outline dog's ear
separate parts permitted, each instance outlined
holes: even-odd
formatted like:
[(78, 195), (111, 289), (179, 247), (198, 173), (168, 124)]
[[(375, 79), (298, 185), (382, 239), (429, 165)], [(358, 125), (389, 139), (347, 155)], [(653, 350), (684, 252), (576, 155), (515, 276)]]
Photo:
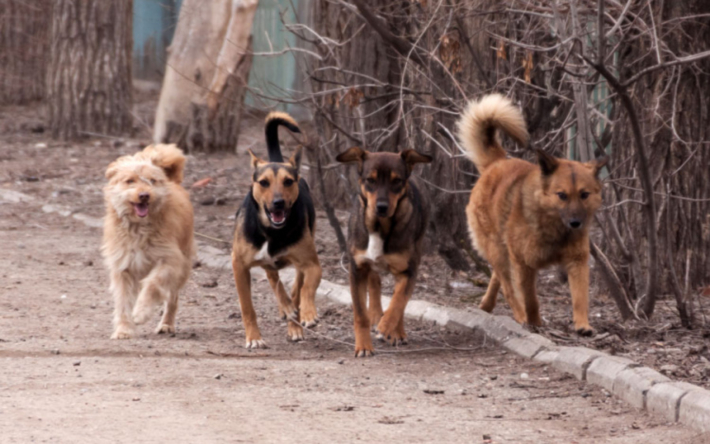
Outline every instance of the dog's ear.
[(296, 149), (293, 155), (289, 158), (289, 162), (296, 169), (297, 173), (300, 169), (302, 157), (302, 148), (303, 148), (300, 144)]
[(540, 149), (536, 149), (539, 164), (543, 175), (548, 176), (554, 173), (559, 165), (558, 161), (555, 157), (550, 155), (544, 151)]
[(263, 163), (265, 163), (265, 161), (256, 156), (251, 150), (252, 149), (248, 149), (248, 153), (250, 154), (251, 158), (251, 163), (253, 168), (255, 168), (259, 165)]
[(401, 152), (401, 157), (407, 166), (407, 171), (409, 175), (417, 163), (430, 163), (433, 159), (431, 156), (424, 154), (418, 152), (412, 149), (408, 149)]
[(366, 159), (369, 152), (357, 146), (350, 148), (336, 157), (336, 161), (343, 163), (358, 162), (358, 172), (362, 172), (363, 163)]
[(602, 168), (608, 164), (609, 160), (609, 156), (605, 155), (596, 158), (586, 163), (586, 164), (592, 171), (595, 177), (595, 178), (599, 179), (599, 174)]

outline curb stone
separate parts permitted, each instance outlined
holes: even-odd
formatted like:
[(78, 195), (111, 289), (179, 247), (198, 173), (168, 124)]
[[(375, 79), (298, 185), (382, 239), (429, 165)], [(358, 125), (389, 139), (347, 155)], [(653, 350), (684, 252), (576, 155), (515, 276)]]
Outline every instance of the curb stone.
[(678, 421), (685, 424), (689, 425), (702, 433), (706, 433), (710, 432), (710, 392), (702, 389), (690, 391), (684, 396), (680, 400)]
[(592, 361), (587, 369), (586, 376), (586, 380), (591, 383), (602, 387), (611, 393), (613, 388), (613, 384), (616, 377), (621, 371), (631, 367), (638, 367), (638, 364), (629, 359), (620, 357), (604, 355)]
[[(672, 382), (668, 383), (659, 383), (650, 388), (646, 397), (646, 406), (649, 411), (663, 417), (670, 422), (678, 422), (680, 414), (680, 405), (683, 398), (691, 391), (699, 390), (698, 386), (682, 382)], [(710, 422), (710, 417), (706, 419)]]
[[(608, 390), (635, 407), (645, 409), (671, 422), (679, 422), (703, 433), (710, 433), (710, 391), (687, 383), (675, 382), (655, 371), (624, 358), (614, 357), (582, 347), (558, 347), (551, 341), (524, 329), (512, 319), (504, 316), (494, 316), (477, 309), (466, 311), (441, 306), (423, 301), (410, 301), (404, 317), (435, 322), (444, 327), (474, 330), (495, 341), (508, 350), (543, 364), (551, 364), (562, 371), (569, 371), (580, 379), (585, 379)], [(198, 242), (198, 259), (208, 267), (231, 270), (231, 256), (216, 248)], [(348, 287), (323, 280), (316, 295), (342, 305), (349, 305), (351, 301)], [(101, 219), (78, 213), (73, 213), (66, 208), (45, 204), (41, 209), (48, 213), (57, 213), (66, 217), (70, 216), (90, 227), (99, 228), (103, 225)], [(35, 201), (34, 197), (12, 190), (0, 189), (0, 202), (11, 203), (30, 203)], [(295, 275), (291, 269), (280, 274), (286, 283), (292, 282)], [(267, 279), (262, 269), (253, 269), (252, 276), (258, 279)], [(391, 298), (383, 297), (383, 308), (389, 304)]]
[(511, 338), (501, 344), (501, 346), (507, 350), (529, 359), (533, 357), (546, 348), (545, 346), (532, 339), (523, 337), (517, 337), (515, 338)]
[(637, 408), (642, 409), (646, 408), (646, 396), (648, 391), (656, 384), (666, 382), (671, 382), (671, 380), (656, 371), (646, 367), (638, 367), (636, 368), (628, 368), (619, 372), (614, 380), (611, 392), (615, 395)]
[(558, 354), (552, 363), (553, 366), (559, 370), (571, 374), (580, 380), (586, 380), (586, 372), (591, 363), (596, 359), (605, 355), (604, 353), (582, 347), (561, 347)]

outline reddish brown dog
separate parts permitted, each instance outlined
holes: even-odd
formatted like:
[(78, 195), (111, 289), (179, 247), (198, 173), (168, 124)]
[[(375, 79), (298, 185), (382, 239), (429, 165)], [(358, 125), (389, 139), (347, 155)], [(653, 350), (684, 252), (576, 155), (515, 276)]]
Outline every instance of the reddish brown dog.
[[(357, 162), (359, 176), (360, 194), (350, 218), (349, 229), (350, 276), (351, 293), (353, 302), (356, 357), (372, 356), (374, 350), (369, 327), (377, 325), (378, 336), (394, 345), (407, 343), (404, 327), (404, 310), (412, 294), (422, 253), (422, 243), (428, 220), (428, 203), (410, 176), (416, 163), (430, 163), (433, 158), (408, 149), (400, 153), (372, 153), (354, 146), (336, 158), (340, 163)], [(385, 269), (395, 276), (394, 294), (387, 310), (383, 313), (381, 302), (381, 283), (378, 269)], [(369, 309), (367, 305), (367, 294), (369, 290)]]
[(472, 191), (466, 211), (473, 245), (491, 264), (494, 270), (488, 289), (479, 308), (489, 312), (495, 307), (498, 292), (501, 288), (517, 322), (538, 326), (542, 324), (536, 292), (536, 278), (538, 270), (553, 264), (561, 264), (568, 273), (572, 299), (574, 328), (580, 335), (592, 335), (593, 331), (588, 322), (589, 258), (589, 228), (594, 214), (601, 204), (601, 184), (597, 175), (607, 160), (603, 158), (584, 163), (555, 158), (537, 149), (539, 166), (519, 159), (508, 159), (498, 139), (498, 130), (502, 130), (523, 146), (527, 144), (528, 135), (522, 114), (508, 99), (496, 94), (487, 96), (469, 104), (458, 125), (460, 139), (481, 175)]

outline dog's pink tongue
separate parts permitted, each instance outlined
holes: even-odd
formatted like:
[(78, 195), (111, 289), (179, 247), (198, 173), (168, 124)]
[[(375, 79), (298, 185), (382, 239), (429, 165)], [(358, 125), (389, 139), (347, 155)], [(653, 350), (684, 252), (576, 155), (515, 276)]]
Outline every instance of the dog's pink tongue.
[(280, 223), (284, 221), (285, 217), (285, 212), (281, 211), (275, 211), (277, 212), (272, 212), (271, 214), (273, 222), (278, 223)]
[(137, 215), (142, 218), (147, 216), (149, 208), (147, 204), (134, 204), (134, 208)]

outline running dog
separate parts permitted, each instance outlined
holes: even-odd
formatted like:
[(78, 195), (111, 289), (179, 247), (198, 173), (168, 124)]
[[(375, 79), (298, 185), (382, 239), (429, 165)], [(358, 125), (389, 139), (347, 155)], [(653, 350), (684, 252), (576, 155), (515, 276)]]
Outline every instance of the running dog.
[(589, 230), (592, 218), (602, 201), (599, 173), (608, 160), (604, 157), (583, 163), (553, 157), (541, 150), (537, 150), (538, 165), (518, 159), (508, 158), (500, 143), (498, 133), (501, 129), (522, 146), (527, 145), (529, 137), (521, 111), (502, 95), (494, 94), (469, 104), (458, 124), (458, 135), (470, 158), (481, 174), (471, 193), (466, 212), (473, 246), (491, 263), (494, 272), (479, 308), (491, 313), (495, 305), (500, 287), (518, 322), (540, 327), (542, 323), (536, 291), (536, 279), (538, 270), (553, 264), (561, 264), (568, 272), (572, 301), (574, 327), (579, 335), (590, 336), (595, 333), (588, 323), (589, 259)]
[(109, 165), (105, 175), (109, 182), (104, 189), (106, 209), (102, 253), (110, 273), (110, 287), (115, 302), (113, 339), (128, 339), (134, 335), (135, 325), (147, 321), (157, 305), (164, 304), (164, 312), (156, 333), (174, 333), (179, 291), (189, 278), (194, 253), (193, 226), (193, 210), (188, 193), (181, 185), (186, 160), (182, 152), (173, 145), (151, 145), (135, 155), (121, 157)]
[[(315, 303), (315, 295), (321, 279), (322, 272), (314, 243), (315, 225), (315, 211), (309, 188), (305, 180), (299, 176), (302, 148), (298, 147), (292, 157), (286, 162), (282, 156), (278, 136), (278, 127), (283, 125), (293, 132), (301, 132), (297, 124), (288, 114), (275, 112), (266, 117), (265, 130), (269, 161), (262, 160), (249, 151), (253, 168), (253, 181), (251, 189), (237, 213), (232, 252), (232, 266), (246, 334), (246, 348), (267, 348), (258, 327), (251, 296), (251, 267), (261, 266), (265, 271), (270, 284), (277, 298), (280, 313), (283, 319), (288, 319), (288, 338), (293, 341), (300, 341), (304, 339), (302, 327), (313, 327), (318, 321)], [(290, 298), (279, 278), (279, 270), (292, 264), (297, 270)]]
[[(336, 160), (345, 163), (357, 163), (359, 178), (359, 196), (351, 213), (349, 225), (350, 284), (354, 315), (355, 357), (372, 356), (374, 351), (370, 331), (370, 326), (377, 326), (378, 338), (387, 340), (393, 345), (405, 344), (404, 310), (412, 294), (422, 253), (422, 243), (428, 222), (428, 201), (410, 176), (416, 164), (431, 162), (431, 157), (412, 150), (406, 150), (400, 153), (372, 153), (357, 147), (353, 147), (337, 156)], [(378, 268), (391, 272), (395, 278), (395, 287), (392, 299), (387, 311), (383, 313), (381, 302), (381, 282)], [(369, 309), (366, 303), (369, 291)]]

